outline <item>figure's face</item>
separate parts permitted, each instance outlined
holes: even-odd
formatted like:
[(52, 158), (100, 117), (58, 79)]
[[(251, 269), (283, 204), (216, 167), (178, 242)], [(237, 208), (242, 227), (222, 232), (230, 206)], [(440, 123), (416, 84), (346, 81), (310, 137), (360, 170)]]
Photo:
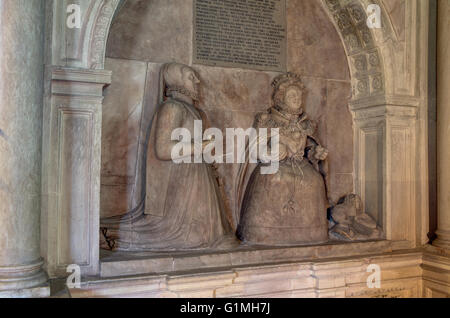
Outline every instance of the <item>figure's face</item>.
[(193, 70), (191, 69), (186, 69), (183, 73), (183, 79), (185, 86), (185, 88), (194, 93), (198, 94), (198, 85), (200, 82), (197, 76)]
[(295, 112), (299, 112), (302, 108), (302, 90), (295, 86), (290, 86), (292, 87), (288, 87), (285, 94), (285, 98), (284, 102), (287, 107), (288, 107), (290, 111)]

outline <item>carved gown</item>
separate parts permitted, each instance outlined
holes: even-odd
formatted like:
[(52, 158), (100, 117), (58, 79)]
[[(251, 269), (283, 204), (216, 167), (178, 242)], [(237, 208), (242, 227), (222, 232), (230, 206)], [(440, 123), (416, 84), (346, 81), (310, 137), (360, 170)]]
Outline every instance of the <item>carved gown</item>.
[[(218, 195), (217, 183), (213, 176), (210, 165), (203, 163), (185, 163), (177, 164), (170, 161), (163, 161), (158, 159), (155, 152), (155, 146), (157, 130), (157, 113), (154, 118), (151, 130), (147, 155), (147, 181), (145, 214), (141, 211), (121, 218), (120, 222), (107, 225), (105, 236), (113, 248), (121, 250), (175, 250), (209, 248), (217, 247), (226, 237), (231, 235), (231, 228), (224, 214), (222, 203)], [(165, 107), (171, 108), (183, 118), (182, 127), (171, 127), (172, 123), (168, 122), (163, 124), (171, 128), (166, 131), (178, 128), (188, 128), (193, 136), (194, 129), (194, 120), (202, 120), (200, 113), (195, 107), (184, 102), (173, 99), (170, 99), (160, 106), (159, 113)], [(170, 140), (170, 134), (163, 139)]]
[[(314, 139), (315, 125), (305, 114), (285, 119), (277, 110), (272, 109), (265, 119), (258, 121), (257, 126), (269, 128), (280, 128), (280, 165), (277, 173), (264, 175), (260, 173), (261, 162), (252, 173), (243, 199), (240, 222), (237, 233), (239, 238), (243, 241), (250, 244), (271, 245), (293, 245), (307, 243), (320, 243), (328, 240), (327, 205), (328, 205), (324, 179), (320, 172), (317, 160), (312, 159), (314, 148), (318, 145)], [(286, 146), (287, 140), (291, 145), (291, 150)]]

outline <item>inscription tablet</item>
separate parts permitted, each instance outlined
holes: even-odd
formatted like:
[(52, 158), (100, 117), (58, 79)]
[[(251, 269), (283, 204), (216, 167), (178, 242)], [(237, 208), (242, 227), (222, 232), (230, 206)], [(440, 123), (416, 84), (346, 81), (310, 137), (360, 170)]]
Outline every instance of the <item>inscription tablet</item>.
[(198, 64), (255, 69), (260, 70), (286, 72), (286, 0), (194, 0), (194, 29), (193, 62)]

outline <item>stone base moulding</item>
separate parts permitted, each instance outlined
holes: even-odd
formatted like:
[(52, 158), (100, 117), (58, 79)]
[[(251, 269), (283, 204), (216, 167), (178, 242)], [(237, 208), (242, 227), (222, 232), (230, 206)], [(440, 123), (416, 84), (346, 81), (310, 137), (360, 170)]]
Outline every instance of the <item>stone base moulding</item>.
[[(450, 255), (445, 250), (430, 246), (418, 249), (383, 252), (379, 250), (369, 255), (351, 255), (343, 256), (343, 251), (334, 251), (334, 256), (322, 259), (292, 260), (283, 259), (278, 263), (243, 264), (238, 264), (222, 267), (198, 268), (194, 266), (180, 266), (176, 271), (149, 273), (128, 271), (127, 276), (122, 276), (117, 273), (110, 272), (108, 277), (95, 277), (82, 282), (81, 288), (69, 290), (70, 296), (75, 298), (96, 297), (107, 298), (111, 297), (182, 298), (260, 297), (325, 298), (343, 297), (358, 298), (410, 298), (433, 297), (450, 297)], [(368, 285), (367, 281), (374, 272), (368, 268), (372, 264), (380, 267), (380, 288)], [(139, 260), (125, 260), (119, 266), (138, 264)], [(154, 264), (148, 259), (141, 262), (150, 270)], [(267, 250), (253, 252), (258, 254), (271, 253)], [(208, 259), (203, 259), (204, 265), (208, 263)], [(302, 248), (297, 248), (297, 254)], [(179, 262), (184, 257), (179, 257)], [(177, 261), (174, 257), (173, 264)]]
[(432, 246), (427, 246), (424, 253), (422, 265), (423, 273), (424, 297), (431, 298), (450, 298), (450, 250)]
[[(296, 262), (272, 265), (238, 266), (210, 271), (149, 275), (92, 280), (84, 282), (81, 289), (70, 289), (71, 297), (184, 297), (188, 298), (209, 297), (291, 297), (295, 298), (340, 297), (422, 297), (422, 254), (419, 250), (400, 253), (385, 253), (380, 255), (356, 257), (338, 258), (314, 261)], [(367, 271), (369, 264), (378, 264), (381, 269), (381, 288), (369, 288), (367, 283), (368, 277), (371, 273)]]
[(5, 297), (45, 297), (50, 295), (50, 288), (45, 284), (47, 281), (47, 276), (42, 269), (43, 261), (39, 260), (31, 264), (5, 267), (0, 267), (0, 298)]
[(442, 230), (440, 229), (436, 231), (437, 236), (438, 236), (436, 240), (433, 241), (433, 245), (437, 247), (445, 248), (449, 249), (450, 247), (450, 231)]
[(0, 291), (0, 298), (46, 298), (50, 296), (50, 287), (47, 283), (40, 286), (27, 289), (12, 290), (6, 291)]

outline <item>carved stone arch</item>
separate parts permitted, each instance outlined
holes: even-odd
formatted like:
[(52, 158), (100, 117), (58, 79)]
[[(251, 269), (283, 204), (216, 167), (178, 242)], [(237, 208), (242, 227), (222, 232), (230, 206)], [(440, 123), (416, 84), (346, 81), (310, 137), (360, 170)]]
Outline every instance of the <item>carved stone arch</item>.
[(79, 27), (72, 27), (68, 26), (67, 21), (73, 14), (75, 9), (71, 7), (72, 4), (70, 0), (55, 0), (48, 1), (47, 10), (47, 20), (51, 22), (48, 27), (48, 40), (49, 53), (47, 57), (47, 64), (55, 66), (90, 70), (93, 69), (103, 69), (104, 54), (106, 41), (111, 23), (115, 13), (117, 12), (124, 0), (80, 0), (76, 5), (79, 9), (81, 24)]
[[(386, 89), (392, 81), (386, 76), (385, 67), (395, 64), (391, 49), (380, 49), (386, 42), (397, 42), (397, 37), (393, 30), (391, 20), (380, 0), (320, 0), (322, 4), (333, 23), (344, 45), (351, 73), (352, 85), (352, 96), (353, 100), (385, 95)], [(87, 52), (87, 69), (103, 69), (105, 58), (107, 41), (111, 24), (114, 17), (127, 0), (96, 0), (92, 5), (93, 8), (87, 21), (93, 21), (91, 25), (87, 25), (89, 36), (85, 37)], [(366, 7), (370, 4), (378, 4), (381, 9), (382, 28), (378, 30), (368, 28), (366, 23), (367, 17)]]
[[(396, 36), (392, 29), (390, 20), (379, 0), (321, 0), (322, 4), (336, 28), (344, 44), (353, 80), (353, 98), (359, 98), (364, 96), (381, 95), (384, 91), (384, 71), (383, 60), (390, 59), (390, 56), (382, 55), (379, 50), (378, 45)], [(112, 20), (119, 10), (125, 4), (126, 0), (97, 0), (93, 4), (93, 9), (87, 21), (93, 21), (89, 31), (90, 35), (85, 39), (89, 42), (88, 49), (88, 69), (103, 69), (106, 50), (106, 45)], [(366, 7), (374, 3), (378, 4), (382, 12), (382, 29), (375, 32), (369, 29), (366, 24), (367, 18)], [(370, 84), (368, 81), (370, 76)]]
[[(351, 74), (352, 86), (352, 99), (355, 100), (369, 98), (376, 96), (383, 96), (385, 92), (387, 78), (386, 77), (385, 66), (390, 64), (391, 56), (380, 50), (380, 43), (385, 43), (388, 39), (392, 39), (393, 34), (390, 20), (387, 15), (383, 6), (378, 1), (356, 0), (321, 0), (322, 4), (333, 23), (344, 45)], [(379, 4), (381, 11), (382, 28), (378, 30), (376, 29), (370, 29), (367, 25), (367, 8), (369, 4)]]
[(113, 18), (124, 4), (126, 0), (99, 0), (100, 3), (92, 14), (93, 18), (91, 19), (94, 21), (90, 32), (87, 61), (88, 63), (88, 68), (93, 69), (103, 69), (105, 60), (106, 46), (110, 28)]

